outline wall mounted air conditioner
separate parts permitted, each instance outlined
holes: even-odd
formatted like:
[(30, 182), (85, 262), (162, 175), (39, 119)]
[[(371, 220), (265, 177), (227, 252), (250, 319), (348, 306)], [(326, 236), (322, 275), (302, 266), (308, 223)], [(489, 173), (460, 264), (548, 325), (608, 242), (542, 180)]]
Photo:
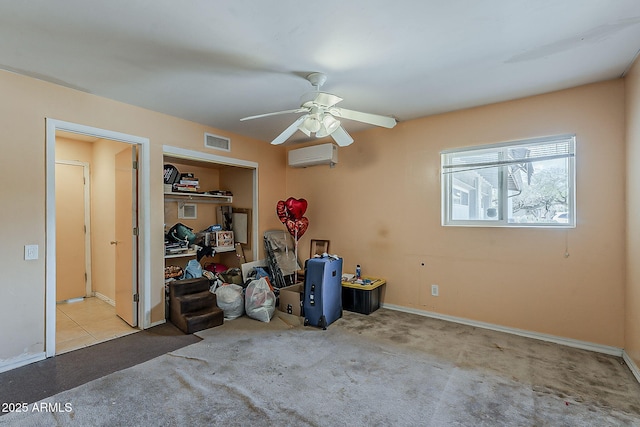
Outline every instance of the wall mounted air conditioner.
[(293, 149), (288, 152), (288, 164), (292, 167), (304, 167), (327, 164), (333, 167), (338, 161), (337, 145), (332, 143), (326, 143), (297, 149)]

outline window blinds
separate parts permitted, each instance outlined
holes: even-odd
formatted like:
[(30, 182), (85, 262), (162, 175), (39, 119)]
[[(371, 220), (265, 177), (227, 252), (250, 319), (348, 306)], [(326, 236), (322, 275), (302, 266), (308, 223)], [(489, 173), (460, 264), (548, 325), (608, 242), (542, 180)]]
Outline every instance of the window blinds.
[(528, 163), (549, 160), (573, 157), (575, 153), (575, 135), (563, 135), (553, 137), (510, 143), (500, 144), (465, 150), (450, 150), (442, 152), (442, 174), (490, 168), (507, 165)]

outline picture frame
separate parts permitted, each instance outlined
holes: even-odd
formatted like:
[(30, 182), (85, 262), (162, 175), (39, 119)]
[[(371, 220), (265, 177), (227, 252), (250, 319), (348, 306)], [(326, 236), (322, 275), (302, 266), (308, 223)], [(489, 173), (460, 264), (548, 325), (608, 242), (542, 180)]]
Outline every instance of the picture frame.
[(216, 231), (216, 247), (225, 248), (234, 247), (234, 231)]
[(330, 241), (328, 240), (311, 239), (310, 244), (310, 258), (312, 258), (316, 255), (320, 255), (320, 256), (324, 253), (329, 253), (329, 245)]
[(197, 219), (197, 204), (193, 203), (178, 203), (178, 219)]
[(252, 219), (252, 209), (234, 208), (232, 210), (232, 228), (234, 232), (235, 242), (241, 244), (244, 250), (251, 250), (251, 241)]

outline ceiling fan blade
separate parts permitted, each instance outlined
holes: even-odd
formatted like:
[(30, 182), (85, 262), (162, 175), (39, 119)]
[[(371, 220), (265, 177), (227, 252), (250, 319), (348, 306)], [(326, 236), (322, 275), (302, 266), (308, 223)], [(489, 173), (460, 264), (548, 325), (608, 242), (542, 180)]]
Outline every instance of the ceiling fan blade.
[(301, 116), (272, 141), (271, 144), (276, 145), (284, 143), (290, 136), (298, 130), (298, 126), (302, 124), (304, 120), (308, 115), (308, 114)]
[(349, 145), (354, 142), (353, 138), (340, 126), (330, 134), (331, 136), (341, 148)]
[(314, 104), (328, 108), (333, 106), (343, 100), (343, 99), (335, 95), (329, 93), (323, 92), (311, 92), (304, 94), (301, 98), (301, 105), (305, 106), (309, 106), (310, 104)]
[(323, 92), (318, 92), (315, 98), (314, 103), (327, 107), (331, 107), (343, 100), (343, 99), (335, 95)]
[(367, 113), (335, 107), (329, 111), (332, 115), (343, 118), (362, 122), (378, 126), (389, 128), (393, 128), (397, 123), (396, 118), (374, 114)]
[(308, 108), (296, 108), (298, 109), (294, 109), (268, 113), (257, 115), (241, 118), (240, 121), (244, 121), (259, 118), (277, 115), (293, 113), (308, 112)]

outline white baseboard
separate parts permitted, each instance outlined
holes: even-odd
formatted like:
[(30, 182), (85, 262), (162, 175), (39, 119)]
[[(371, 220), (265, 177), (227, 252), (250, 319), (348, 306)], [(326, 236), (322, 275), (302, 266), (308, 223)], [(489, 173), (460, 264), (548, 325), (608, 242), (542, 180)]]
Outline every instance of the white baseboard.
[(0, 363), (0, 373), (8, 371), (14, 369), (36, 362), (46, 359), (46, 355), (45, 351), (40, 353), (34, 354), (19, 358), (11, 360), (5, 360)]
[[(619, 357), (623, 356), (624, 351), (620, 348), (567, 338), (534, 332), (513, 328), (452, 316), (411, 308), (389, 304), (382, 304), (380, 306), (388, 309), (410, 313), (438, 319), (466, 325), (525, 337), (554, 343), (566, 346), (605, 354)], [(638, 374), (634, 373), (638, 379)]]
[(115, 301), (102, 294), (98, 292), (93, 292), (94, 296), (99, 299), (106, 302), (112, 306), (116, 307), (115, 306)]
[(640, 382), (640, 370), (633, 360), (629, 357), (625, 350), (624, 352), (623, 350), (623, 358), (625, 362), (635, 377), (638, 382)]

